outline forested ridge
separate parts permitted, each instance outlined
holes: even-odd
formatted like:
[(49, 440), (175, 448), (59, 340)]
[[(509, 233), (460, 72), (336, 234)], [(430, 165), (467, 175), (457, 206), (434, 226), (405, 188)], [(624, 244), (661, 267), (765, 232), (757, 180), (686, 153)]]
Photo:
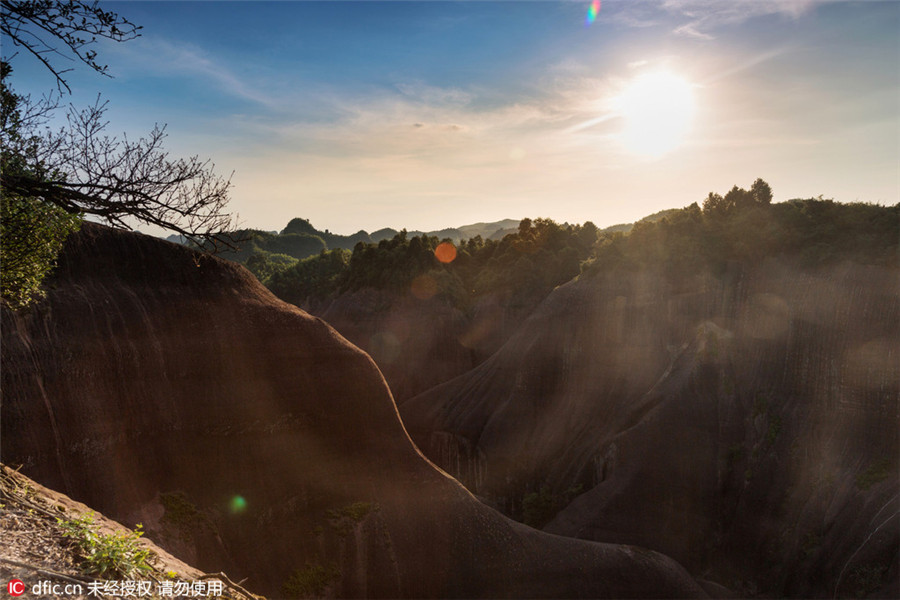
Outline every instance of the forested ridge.
[[(499, 241), (477, 237), (455, 244), (449, 240), (427, 235), (411, 236), (402, 231), (390, 239), (374, 243), (357, 243), (352, 252), (340, 249), (330, 250), (298, 262), (295, 266), (273, 273), (265, 282), (277, 295), (290, 302), (320, 301), (339, 294), (368, 287), (396, 291), (406, 290), (423, 299), (437, 296), (463, 308), (475, 298), (491, 292), (515, 290), (519, 304), (545, 295), (554, 287), (578, 275), (581, 263), (589, 257), (597, 237), (597, 227), (590, 223), (580, 226), (562, 226), (548, 219), (523, 219), (516, 233), (509, 234)], [(441, 256), (440, 248), (446, 249), (450, 256)]]
[[(419, 297), (438, 297), (465, 311), (478, 298), (490, 293), (504, 292), (512, 306), (532, 305), (555, 287), (583, 273), (586, 277), (601, 271), (653, 266), (672, 276), (707, 270), (721, 275), (730, 263), (752, 262), (767, 256), (780, 256), (807, 268), (842, 260), (896, 267), (900, 234), (900, 205), (884, 206), (861, 203), (845, 204), (819, 197), (771, 204), (771, 191), (761, 193), (753, 188), (769, 189), (761, 179), (749, 191), (736, 187), (723, 196), (712, 192), (703, 203), (653, 214), (623, 231), (622, 225), (600, 230), (591, 221), (581, 225), (561, 225), (543, 218), (521, 220), (518, 230), (498, 240), (477, 236), (457, 243), (425, 234), (410, 236), (405, 230), (376, 243), (358, 241), (352, 250), (322, 248), (317, 254), (294, 263), (274, 255), (250, 254), (246, 264), (279, 298), (300, 305), (316, 305), (347, 292), (368, 288), (410, 292)], [(454, 258), (442, 262), (437, 253), (440, 244), (453, 244)]]

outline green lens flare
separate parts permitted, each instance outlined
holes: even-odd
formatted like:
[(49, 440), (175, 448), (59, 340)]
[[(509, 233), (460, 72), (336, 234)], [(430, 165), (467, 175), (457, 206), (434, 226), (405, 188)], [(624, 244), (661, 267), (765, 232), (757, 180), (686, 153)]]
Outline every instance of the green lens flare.
[(237, 514), (243, 512), (246, 508), (247, 502), (242, 496), (238, 495), (232, 498), (230, 502), (230, 510), (232, 514)]

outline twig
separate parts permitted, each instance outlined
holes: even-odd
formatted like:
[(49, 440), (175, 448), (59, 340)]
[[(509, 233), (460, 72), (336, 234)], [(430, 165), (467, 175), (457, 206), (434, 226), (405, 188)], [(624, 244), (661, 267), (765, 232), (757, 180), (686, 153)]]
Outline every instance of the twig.
[(216, 579), (221, 581), (228, 587), (236, 591), (246, 597), (252, 599), (260, 598), (259, 597), (245, 589), (240, 584), (247, 580), (243, 580), (239, 583), (233, 582), (223, 571), (218, 573), (207, 573), (197, 578), (199, 580)]
[(0, 557), (0, 562), (6, 563), (15, 566), (32, 570), (42, 575), (59, 579), (73, 583), (80, 584), (84, 584), (99, 580), (93, 578), (68, 575), (26, 563)]

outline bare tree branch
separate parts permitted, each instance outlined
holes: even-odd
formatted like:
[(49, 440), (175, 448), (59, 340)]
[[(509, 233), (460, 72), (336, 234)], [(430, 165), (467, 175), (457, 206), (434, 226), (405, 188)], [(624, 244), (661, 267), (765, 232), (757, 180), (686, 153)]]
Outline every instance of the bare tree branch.
[(72, 68), (61, 68), (52, 61), (53, 55), (71, 62), (80, 61), (99, 73), (106, 75), (108, 67), (97, 62), (97, 52), (88, 48), (100, 38), (119, 42), (131, 40), (139, 36), (140, 27), (113, 12), (100, 9), (98, 1), (70, 0), (0, 0), (0, 32), (16, 46), (21, 47), (40, 61), (55, 76), (59, 92), (72, 90), (62, 76)]
[(51, 103), (31, 106), (26, 98), (20, 98), (21, 111), (13, 137), (4, 126), (2, 138), (4, 157), (13, 157), (22, 162), (17, 169), (5, 165), (0, 174), (0, 184), (6, 192), (44, 199), (71, 213), (97, 216), (118, 227), (128, 228), (127, 219), (131, 218), (176, 232), (199, 246), (215, 251), (224, 247), (233, 247), (233, 241), (224, 233), (232, 227), (232, 215), (226, 210), (231, 184), (230, 177), (216, 176), (213, 163), (196, 157), (172, 159), (164, 148), (165, 128), (156, 126), (147, 137), (131, 140), (126, 136), (120, 138), (106, 135), (108, 123), (104, 118), (106, 103), (98, 99), (94, 105), (80, 111), (70, 106), (67, 117), (68, 125), (57, 132), (50, 131), (45, 125), (47, 112), (56, 106)]
[[(214, 251), (224, 247), (233, 248), (235, 242), (224, 232), (231, 228), (231, 215), (225, 211), (231, 180), (214, 174), (214, 165), (195, 156), (187, 159), (171, 159), (163, 146), (166, 128), (157, 126), (144, 138), (112, 137), (107, 134), (106, 104), (99, 99), (84, 111), (69, 107), (66, 126), (54, 133), (47, 126), (50, 116), (60, 105), (54, 94), (37, 102), (13, 93), (4, 80), (12, 72), (8, 64), (2, 63), (2, 120), (0, 184), (6, 192), (42, 199), (71, 213), (100, 217), (113, 226), (129, 228), (129, 219), (174, 231), (200, 247)], [(89, 47), (100, 38), (120, 42), (138, 38), (140, 28), (113, 12), (102, 10), (96, 0), (0, 0), (0, 34), (38, 59), (55, 76), (59, 93), (70, 89), (62, 75), (69, 71), (56, 65), (56, 58), (82, 62), (105, 76), (108, 67), (97, 62), (97, 53)]]

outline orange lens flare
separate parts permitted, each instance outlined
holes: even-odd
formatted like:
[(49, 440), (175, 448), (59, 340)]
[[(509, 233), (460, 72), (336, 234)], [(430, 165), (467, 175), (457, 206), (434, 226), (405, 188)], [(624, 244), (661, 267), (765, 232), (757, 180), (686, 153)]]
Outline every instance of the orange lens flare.
[(457, 251), (454, 245), (449, 242), (441, 242), (436, 248), (434, 252), (436, 257), (441, 263), (448, 264), (452, 262), (457, 257)]

